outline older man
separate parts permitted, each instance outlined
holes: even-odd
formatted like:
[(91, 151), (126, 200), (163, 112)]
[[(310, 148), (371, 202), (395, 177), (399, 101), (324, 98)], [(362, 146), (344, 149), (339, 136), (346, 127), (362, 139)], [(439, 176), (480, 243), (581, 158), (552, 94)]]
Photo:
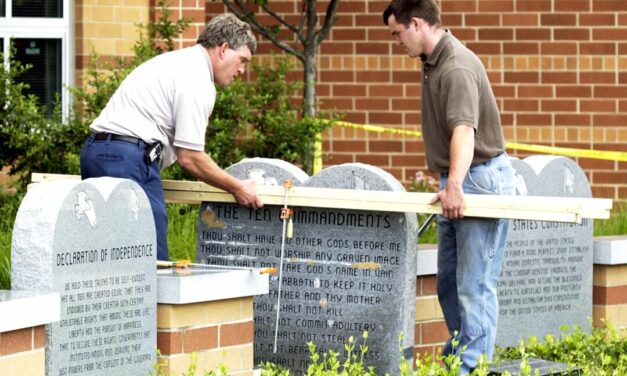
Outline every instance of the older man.
[(168, 260), (167, 235), (167, 217), (161, 179), (159, 171), (177, 161), (182, 167), (200, 180), (231, 192), (239, 204), (254, 208), (264, 206), (255, 192), (254, 182), (235, 179), (222, 170), (204, 151), (205, 132), (216, 98), (215, 85), (228, 86), (245, 68), (256, 49), (256, 42), (249, 25), (228, 14), (223, 14), (212, 19), (198, 38), (195, 46), (162, 54), (142, 64), (130, 73), (111, 98), (101, 113), (90, 126), (92, 133), (85, 143), (81, 153), (81, 178), (108, 176), (132, 179), (144, 189), (150, 201), (155, 221), (157, 234), (157, 257), (161, 260)]

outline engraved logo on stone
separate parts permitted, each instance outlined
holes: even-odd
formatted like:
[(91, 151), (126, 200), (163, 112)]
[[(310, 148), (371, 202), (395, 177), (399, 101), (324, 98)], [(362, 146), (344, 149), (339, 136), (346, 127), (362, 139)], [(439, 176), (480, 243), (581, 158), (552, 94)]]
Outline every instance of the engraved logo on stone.
[(258, 185), (271, 186), (277, 186), (279, 185), (277, 181), (274, 177), (263, 177), (266, 175), (266, 171), (262, 169), (258, 168), (254, 168), (247, 171), (247, 175), (248, 179), (254, 180)]
[(81, 219), (83, 215), (86, 217), (89, 223), (92, 228), (96, 226), (97, 222), (96, 216), (92, 202), (87, 196), (87, 193), (83, 191), (79, 191), (76, 195), (77, 195), (77, 202), (75, 205), (75, 214), (78, 219)]
[(515, 173), (515, 177), (516, 193), (520, 196), (526, 196), (528, 195), (528, 191), (526, 183), (523, 176), (519, 173)]
[(567, 166), (565, 166), (564, 169), (564, 193), (568, 195), (570, 195), (574, 194), (575, 190), (575, 176), (572, 170)]
[(130, 189), (129, 192), (129, 204), (130, 208), (131, 220), (137, 221), (139, 217), (139, 212), (140, 208), (138, 195), (137, 194), (134, 189)]

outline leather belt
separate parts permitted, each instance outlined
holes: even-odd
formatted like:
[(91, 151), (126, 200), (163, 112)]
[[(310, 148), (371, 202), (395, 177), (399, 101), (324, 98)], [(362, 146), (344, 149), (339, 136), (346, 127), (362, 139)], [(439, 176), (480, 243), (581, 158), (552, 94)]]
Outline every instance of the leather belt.
[(109, 133), (95, 133), (94, 135), (93, 133), (94, 140), (102, 141), (107, 140), (108, 140), (110, 136), (110, 140), (122, 141), (135, 144), (139, 144), (140, 139), (135, 137), (130, 136), (120, 135)]

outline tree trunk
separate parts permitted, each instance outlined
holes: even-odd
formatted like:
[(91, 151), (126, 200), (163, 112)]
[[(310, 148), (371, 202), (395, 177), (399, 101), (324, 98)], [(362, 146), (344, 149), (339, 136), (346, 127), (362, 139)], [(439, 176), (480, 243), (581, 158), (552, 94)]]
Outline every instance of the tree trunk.
[[(315, 48), (305, 51), (304, 70), (304, 89), (303, 98), (304, 110), (303, 117), (316, 117), (316, 95), (317, 69), (315, 61)], [(312, 165), (312, 173), (315, 174), (322, 170), (322, 136), (319, 132), (315, 138), (313, 146)]]

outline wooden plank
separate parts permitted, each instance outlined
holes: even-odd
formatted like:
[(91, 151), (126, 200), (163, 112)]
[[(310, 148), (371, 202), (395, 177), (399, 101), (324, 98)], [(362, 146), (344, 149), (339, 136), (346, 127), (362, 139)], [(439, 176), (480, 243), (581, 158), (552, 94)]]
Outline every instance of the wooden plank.
[[(569, 222), (580, 223), (583, 218), (591, 218), (608, 219), (613, 200), (608, 199), (518, 196), (476, 195), (466, 194), (464, 213), (467, 217), (504, 218)], [(288, 197), (288, 205), (298, 207), (309, 207), (343, 209), (441, 214), (440, 203), (428, 204), (434, 193), (375, 191), (367, 191), (304, 187), (291, 187)], [(220, 189), (200, 182), (163, 180), (164, 194), (167, 202), (184, 203), (199, 203), (203, 201), (235, 203), (232, 195)], [(283, 186), (258, 186), (257, 191), (265, 205), (283, 205), (285, 193)], [(32, 181), (36, 182), (80, 178), (74, 175), (33, 174)]]

